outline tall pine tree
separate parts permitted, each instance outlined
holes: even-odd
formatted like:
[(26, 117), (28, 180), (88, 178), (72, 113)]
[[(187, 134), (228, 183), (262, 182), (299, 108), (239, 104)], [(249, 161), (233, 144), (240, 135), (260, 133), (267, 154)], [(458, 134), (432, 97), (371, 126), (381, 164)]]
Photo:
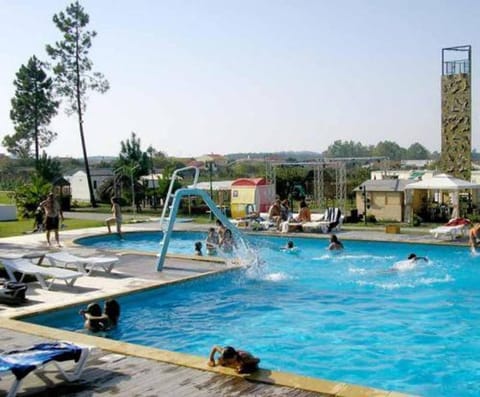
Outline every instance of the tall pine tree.
[(31, 156), (32, 152), (32, 146), (34, 146), (35, 159), (37, 164), (39, 159), (39, 149), (48, 146), (58, 135), (47, 128), (53, 116), (57, 114), (59, 102), (53, 99), (53, 84), (52, 79), (48, 77), (44, 69), (45, 65), (33, 55), (28, 61), (27, 65), (22, 65), (17, 73), (14, 81), (15, 89), (15, 95), (11, 101), (12, 107), (10, 113), (10, 117), (14, 125), (15, 133), (11, 135), (6, 135), (2, 142), (8, 152), (22, 158), (27, 158)]
[(109, 84), (102, 74), (97, 72), (92, 72), (93, 64), (88, 55), (93, 39), (96, 35), (95, 31), (85, 29), (89, 22), (89, 16), (77, 0), (66, 8), (66, 11), (54, 15), (53, 21), (63, 36), (63, 40), (56, 43), (52, 46), (47, 44), (46, 51), (55, 63), (53, 70), (55, 77), (57, 92), (68, 100), (67, 114), (77, 113), (84, 160), (92, 206), (96, 206), (89, 166), (85, 139), (83, 115), (86, 109), (87, 91), (91, 90), (103, 93), (109, 89)]

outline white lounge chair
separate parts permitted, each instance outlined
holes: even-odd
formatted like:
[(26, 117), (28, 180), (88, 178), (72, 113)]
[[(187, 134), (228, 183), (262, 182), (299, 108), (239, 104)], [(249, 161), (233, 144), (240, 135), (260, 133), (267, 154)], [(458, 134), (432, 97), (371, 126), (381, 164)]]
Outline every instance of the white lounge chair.
[[(50, 289), (56, 279), (64, 280), (67, 286), (73, 286), (76, 280), (85, 274), (79, 272), (75, 272), (70, 270), (36, 265), (31, 263), (28, 259), (23, 258), (13, 259), (2, 258), (1, 261), (11, 281), (15, 281), (22, 282), (26, 274), (35, 276), (43, 289)], [(17, 280), (15, 276), (15, 272), (21, 273), (21, 277)], [(47, 283), (46, 278), (50, 278)]]
[[(14, 397), (18, 391), (24, 378), (33, 371), (40, 369), (49, 363), (53, 363), (67, 381), (71, 382), (80, 378), (90, 352), (90, 347), (82, 346), (67, 342), (56, 342), (52, 343), (40, 343), (26, 349), (10, 351), (0, 354), (0, 373), (5, 372), (10, 372), (16, 377), (8, 392), (7, 397)], [(72, 371), (68, 372), (58, 364), (65, 361), (75, 361), (76, 364)]]
[(336, 232), (340, 231), (343, 223), (344, 218), (339, 208), (327, 208), (325, 212), (322, 220), (317, 221), (307, 222), (303, 224), (303, 230), (306, 232), (318, 232), (325, 233)]
[(98, 267), (102, 268), (106, 273), (110, 273), (119, 259), (118, 257), (81, 257), (67, 252), (61, 251), (59, 252), (49, 253), (45, 255), (51, 265), (65, 268), (69, 265), (72, 265), (76, 267), (78, 271), (88, 276)]
[(429, 231), (433, 235), (435, 239), (437, 239), (441, 236), (448, 236), (452, 240), (456, 239), (459, 236), (465, 236), (466, 233), (470, 226), (466, 225), (456, 225), (454, 226), (440, 226)]

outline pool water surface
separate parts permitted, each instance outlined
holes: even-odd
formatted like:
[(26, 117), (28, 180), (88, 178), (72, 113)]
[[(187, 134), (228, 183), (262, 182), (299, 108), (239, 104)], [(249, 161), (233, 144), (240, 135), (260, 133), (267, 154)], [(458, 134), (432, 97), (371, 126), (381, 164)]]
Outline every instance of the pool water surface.
[[(466, 247), (456, 247), (372, 242), (344, 241), (346, 249), (342, 252), (327, 252), (325, 239), (293, 238), (298, 250), (292, 253), (280, 250), (288, 240), (261, 236), (250, 239), (264, 262), (253, 268), (216, 275), (119, 298), (122, 309), (120, 325), (106, 336), (114, 339), (207, 357), (210, 347), (215, 344), (235, 346), (250, 351), (261, 359), (261, 367), (425, 396), (476, 396), (480, 394), (478, 378), (480, 371), (480, 257), (472, 256)], [(49, 313), (25, 319), (34, 323), (76, 331), (82, 331), (82, 321), (76, 308)], [(175, 233), (169, 252), (192, 253), (194, 242), (205, 238), (205, 233)], [(125, 250), (130, 240), (138, 251), (140, 239), (154, 238), (148, 250), (159, 251), (160, 234), (147, 233), (139, 236), (127, 236), (124, 241), (108, 237), (108, 244), (119, 243)], [(412, 268), (398, 266), (400, 271), (391, 270), (394, 264), (405, 259), (412, 252), (429, 258), (428, 262), (420, 261)], [(96, 245), (106, 243), (98, 239), (93, 239)]]

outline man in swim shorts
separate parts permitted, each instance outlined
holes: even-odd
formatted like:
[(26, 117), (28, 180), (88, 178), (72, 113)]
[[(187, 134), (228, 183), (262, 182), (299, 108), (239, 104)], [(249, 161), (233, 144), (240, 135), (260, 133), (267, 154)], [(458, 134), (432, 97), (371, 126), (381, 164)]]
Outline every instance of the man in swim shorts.
[(53, 193), (49, 193), (46, 200), (40, 203), (40, 207), (44, 210), (46, 218), (45, 219), (46, 236), (47, 242), (49, 246), (51, 245), (50, 238), (51, 231), (53, 230), (55, 235), (55, 239), (58, 247), (60, 247), (59, 234), (59, 222), (64, 220), (63, 213), (60, 205), (56, 199)]

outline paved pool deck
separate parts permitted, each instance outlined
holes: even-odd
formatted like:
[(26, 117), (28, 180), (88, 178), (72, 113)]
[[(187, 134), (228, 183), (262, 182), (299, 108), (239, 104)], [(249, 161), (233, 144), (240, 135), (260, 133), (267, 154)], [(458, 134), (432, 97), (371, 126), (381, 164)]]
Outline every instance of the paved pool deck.
[[(67, 340), (95, 347), (82, 379), (74, 383), (63, 382), (49, 367), (38, 376), (28, 376), (18, 395), (110, 396), (155, 395), (176, 396), (297, 396), (301, 397), (318, 396), (383, 396), (398, 397), (404, 394), (344, 383), (305, 377), (263, 369), (249, 376), (239, 376), (227, 368), (211, 368), (206, 365), (207, 349), (204, 358), (139, 346), (85, 334), (75, 333), (35, 325), (20, 321), (18, 317), (59, 308), (84, 304), (131, 292), (153, 288), (163, 285), (231, 269), (222, 262), (183, 256), (168, 257), (162, 272), (156, 272), (156, 255), (133, 252), (117, 252), (119, 262), (111, 273), (99, 271), (90, 276), (80, 277), (73, 287), (66, 286), (61, 280), (57, 281), (50, 290), (43, 290), (37, 282), (29, 283), (27, 304), (16, 307), (0, 304), (0, 330), (1, 350), (25, 347), (40, 341), (51, 340)], [(388, 234), (381, 231), (350, 230), (346, 229), (338, 234), (341, 239), (391, 241), (410, 243), (438, 243), (452, 245), (467, 245), (466, 237), (453, 240), (436, 240), (429, 234), (413, 233)], [(22, 253), (41, 253), (48, 250), (44, 234), (30, 234), (21, 236), (0, 239), (0, 255)], [(72, 240), (80, 237), (104, 234), (106, 228), (96, 228), (73, 230), (61, 230), (62, 249), (81, 255), (109, 255), (113, 253), (75, 245)], [(160, 230), (158, 221), (124, 225), (123, 230), (127, 232)], [(206, 231), (209, 226), (190, 223), (177, 223), (174, 230)], [(271, 232), (267, 233), (286, 237), (292, 236), (328, 239), (328, 235), (298, 233), (287, 235)], [(0, 378), (0, 395), (7, 390), (12, 377), (7, 376)]]

